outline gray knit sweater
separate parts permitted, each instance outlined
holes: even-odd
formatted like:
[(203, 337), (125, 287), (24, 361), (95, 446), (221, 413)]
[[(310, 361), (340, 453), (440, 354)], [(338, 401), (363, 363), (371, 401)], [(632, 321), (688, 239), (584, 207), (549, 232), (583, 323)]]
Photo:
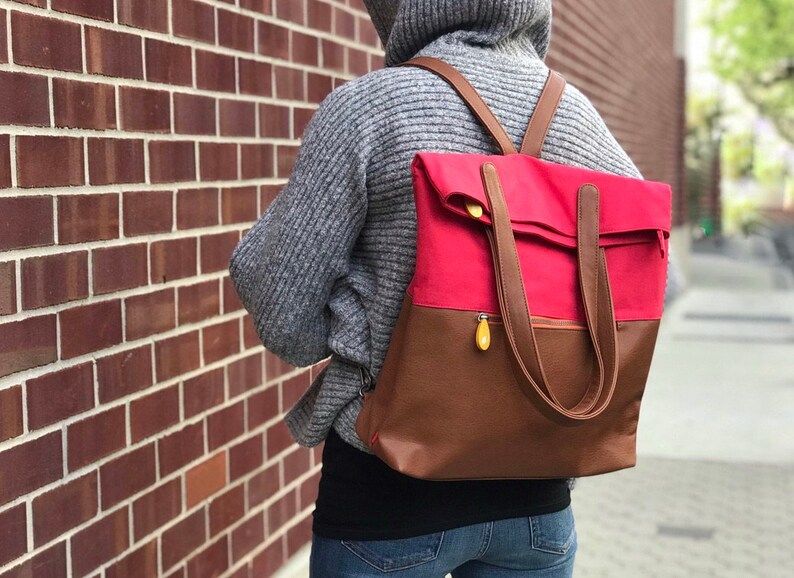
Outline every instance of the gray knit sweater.
[[(414, 271), (416, 220), (410, 164), (417, 151), (499, 154), (496, 145), (445, 81), (422, 69), (393, 66), (418, 54), (437, 56), (459, 69), (481, 93), (518, 148), (548, 72), (542, 60), (548, 48), (551, 19), (551, 0), (365, 0), (386, 49), (386, 67), (344, 84), (326, 97), (309, 123), (289, 182), (234, 250), (230, 264), (231, 279), (266, 348), (295, 366), (309, 366), (331, 356), (330, 362), (284, 419), (296, 442), (311, 448), (324, 440), (331, 426), (349, 443), (368, 453), (353, 427), (361, 406), (359, 366), (364, 366), (377, 381), (404, 294)], [(631, 176), (641, 176), (587, 98), (569, 83), (541, 155), (545, 160)], [(678, 285), (669, 274), (668, 298)]]

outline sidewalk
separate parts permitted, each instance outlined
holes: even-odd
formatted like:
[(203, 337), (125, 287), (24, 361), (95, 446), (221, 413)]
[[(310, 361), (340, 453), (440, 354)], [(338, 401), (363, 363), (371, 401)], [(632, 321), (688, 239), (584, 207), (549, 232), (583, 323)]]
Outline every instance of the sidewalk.
[[(693, 272), (688, 292), (666, 310), (643, 404), (638, 440), (638, 466), (631, 470), (579, 480), (573, 496), (580, 545), (575, 578), (789, 578), (794, 575), (794, 321), (794, 280), (791, 271), (779, 266), (764, 239), (734, 243), (692, 256)], [(308, 547), (297, 556), (279, 578), (306, 578), (308, 574)]]

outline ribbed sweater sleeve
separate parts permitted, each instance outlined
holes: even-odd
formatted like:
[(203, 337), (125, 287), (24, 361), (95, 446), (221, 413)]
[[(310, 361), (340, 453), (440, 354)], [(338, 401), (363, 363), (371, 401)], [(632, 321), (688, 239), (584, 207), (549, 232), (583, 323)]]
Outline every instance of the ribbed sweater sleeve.
[(364, 223), (367, 210), (366, 174), (369, 142), (354, 113), (352, 89), (345, 84), (326, 97), (308, 124), (289, 181), (232, 252), (229, 266), (232, 282), (245, 308), (251, 313), (257, 334), (266, 348), (291, 364), (301, 367), (311, 365), (331, 355), (328, 340), (334, 318), (328, 303), (345, 298), (346, 284), (338, 283), (348, 272), (350, 253)]

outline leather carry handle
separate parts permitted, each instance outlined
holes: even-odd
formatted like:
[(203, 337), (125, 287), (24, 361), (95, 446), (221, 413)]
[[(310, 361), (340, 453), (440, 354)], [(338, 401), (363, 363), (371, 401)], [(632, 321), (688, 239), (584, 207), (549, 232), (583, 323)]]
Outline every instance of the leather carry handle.
[[(433, 72), (451, 85), (468, 106), (495, 141), (504, 155), (518, 153), (511, 139), (492, 111), (469, 81), (456, 68), (441, 60), (433, 57), (419, 56), (399, 65), (402, 66), (414, 66)], [(565, 79), (559, 73), (550, 70), (546, 83), (531, 118), (522, 143), (521, 153), (540, 158), (542, 147), (554, 116), (559, 106), (566, 83)]]
[(493, 254), (498, 296), (506, 333), (514, 358), (526, 381), (519, 380), (527, 395), (540, 399), (557, 414), (570, 419), (580, 421), (592, 419), (599, 415), (608, 407), (614, 392), (617, 380), (618, 345), (613, 304), (603, 249), (599, 247), (599, 191), (594, 185), (586, 184), (579, 189), (577, 204), (577, 258), (580, 285), (590, 338), (595, 352), (596, 371), (581, 400), (572, 408), (566, 408), (560, 403), (548, 381), (540, 356), (530, 314), (513, 232), (506, 203), (496, 167), (490, 162), (480, 167), (491, 214), (491, 227), (486, 230)]

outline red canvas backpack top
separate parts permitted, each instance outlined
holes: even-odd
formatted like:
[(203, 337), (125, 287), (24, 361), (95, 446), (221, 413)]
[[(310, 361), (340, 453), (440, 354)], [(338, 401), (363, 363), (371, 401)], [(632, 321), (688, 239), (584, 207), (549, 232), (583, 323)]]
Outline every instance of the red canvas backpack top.
[(566, 83), (552, 71), (533, 115), (520, 153), (475, 89), (451, 66), (434, 58), (418, 57), (406, 63), (437, 73), (454, 87), (500, 146), (502, 154), (417, 153), (412, 165), (417, 221), (416, 269), (405, 296), (382, 369), (372, 390), (363, 392), (364, 402), (356, 424), (357, 433), (374, 454), (403, 474), (428, 480), (581, 477), (634, 466), (637, 420), (663, 310), (671, 219), (671, 191), (669, 185), (542, 161), (539, 154)]

